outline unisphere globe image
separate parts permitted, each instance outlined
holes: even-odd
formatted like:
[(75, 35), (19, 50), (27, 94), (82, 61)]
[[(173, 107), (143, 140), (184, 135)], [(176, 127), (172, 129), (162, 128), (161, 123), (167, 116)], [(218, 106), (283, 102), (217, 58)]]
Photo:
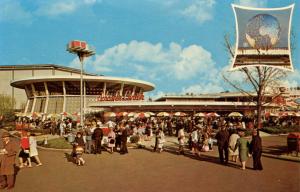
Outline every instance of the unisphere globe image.
[(281, 30), (280, 25), (276, 17), (273, 16), (268, 14), (258, 14), (251, 18), (248, 22), (246, 28), (246, 32), (245, 36), (247, 41), (250, 46), (256, 49), (260, 49), (267, 50), (273, 47), (278, 43), (280, 36), (280, 32)]

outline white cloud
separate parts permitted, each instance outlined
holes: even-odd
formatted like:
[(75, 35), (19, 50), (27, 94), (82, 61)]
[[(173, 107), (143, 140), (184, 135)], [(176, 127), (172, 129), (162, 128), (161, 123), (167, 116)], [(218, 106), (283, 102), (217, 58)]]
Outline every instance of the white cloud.
[(235, 3), (236, 4), (250, 7), (261, 7), (259, 8), (265, 7), (267, 6), (268, 0), (236, 0), (234, 1)]
[(65, 14), (69, 14), (73, 13), (83, 6), (91, 6), (95, 4), (95, 3), (102, 2), (99, 0), (67, 0), (63, 1), (57, 0), (51, 0), (49, 1), (43, 1), (43, 2), (39, 4), (38, 8), (35, 13), (38, 15), (51, 16), (56, 16)]
[[(215, 64), (211, 56), (210, 52), (201, 47), (202, 46), (193, 45), (183, 48), (178, 43), (171, 43), (165, 49), (161, 43), (154, 44), (143, 41), (132, 41), (127, 44), (123, 43), (119, 44), (104, 51), (104, 53), (96, 56), (94, 60), (86, 63), (96, 71), (101, 73), (115, 70), (125, 71), (132, 76), (133, 76), (156, 80), (161, 79), (162, 76), (179, 80), (187, 80), (196, 77), (196, 76), (207, 77), (211, 74), (215, 74), (217, 70), (214, 70)], [(210, 73), (206, 72), (210, 71)]]
[(182, 94), (189, 93), (197, 94), (214, 93), (218, 93), (224, 91), (224, 89), (221, 85), (220, 82), (216, 82), (216, 83), (211, 82), (207, 83), (208, 82), (204, 82), (197, 84), (189, 86), (190, 87), (184, 88), (182, 90)]
[(32, 14), (28, 11), (25, 10), (22, 6), (19, 1), (11, 0), (3, 0), (1, 1), (0, 2), (0, 22), (20, 22), (24, 24), (30, 24), (32, 21)]
[(212, 72), (210, 70), (214, 68), (215, 63), (211, 57), (211, 56), (210, 52), (209, 52), (200, 46), (195, 45), (191, 45), (190, 47), (184, 48), (180, 54), (178, 59), (176, 63), (175, 63), (173, 67), (175, 74), (178, 79), (187, 79), (195, 77), (197, 74), (201, 74), (205, 75), (209, 70), (210, 74)]
[(186, 17), (192, 18), (196, 20), (201, 24), (212, 19), (213, 17), (213, 9), (215, 4), (215, 0), (196, 0), (182, 11), (181, 14)]

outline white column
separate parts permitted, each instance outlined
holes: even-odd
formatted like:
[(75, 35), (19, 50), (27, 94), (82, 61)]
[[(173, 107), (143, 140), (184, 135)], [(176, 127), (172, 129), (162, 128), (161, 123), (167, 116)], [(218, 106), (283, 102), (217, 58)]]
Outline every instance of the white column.
[(66, 100), (67, 100), (66, 96), (66, 92), (65, 81), (62, 81), (63, 89), (63, 112), (67, 111), (66, 110)]
[(49, 99), (49, 94), (48, 87), (46, 82), (44, 82), (44, 84), (46, 95), (46, 100), (44, 110), (44, 114), (48, 113), (47, 112)]
[(120, 92), (120, 96), (123, 96), (124, 83), (121, 84)]
[(106, 82), (104, 82), (103, 91), (102, 96), (105, 96), (106, 94)]
[(136, 87), (136, 86), (133, 87), (132, 96), (135, 95)]
[(34, 96), (33, 103), (31, 111), (31, 113), (33, 113), (35, 108), (36, 100), (36, 93), (35, 88), (33, 84), (31, 84), (33, 95)]

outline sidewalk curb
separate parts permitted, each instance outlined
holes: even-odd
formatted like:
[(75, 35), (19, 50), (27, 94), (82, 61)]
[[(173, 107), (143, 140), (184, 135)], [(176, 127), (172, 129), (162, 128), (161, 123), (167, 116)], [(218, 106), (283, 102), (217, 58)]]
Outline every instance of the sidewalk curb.
[(70, 152), (73, 150), (71, 149), (64, 149), (50, 148), (39, 146), (37, 146), (38, 149), (52, 151), (57, 151), (66, 152)]
[(273, 158), (281, 160), (289, 161), (296, 162), (300, 163), (300, 159), (293, 159), (282, 157), (281, 157), (278, 155), (274, 155), (263, 153), (262, 152), (262, 156), (269, 158)]

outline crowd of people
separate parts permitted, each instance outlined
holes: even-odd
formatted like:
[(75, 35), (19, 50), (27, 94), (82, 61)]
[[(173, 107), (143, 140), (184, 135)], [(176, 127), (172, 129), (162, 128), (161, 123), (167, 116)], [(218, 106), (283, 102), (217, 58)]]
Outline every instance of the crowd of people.
[[(144, 141), (152, 142), (152, 137), (154, 140), (152, 147), (153, 152), (163, 153), (167, 135), (170, 138), (177, 138), (178, 143), (177, 155), (188, 153), (200, 157), (202, 152), (212, 151), (214, 142), (217, 143), (219, 155), (220, 163), (225, 165), (230, 161), (235, 163), (239, 160), (241, 163), (241, 169), (245, 169), (246, 162), (251, 155), (253, 158), (253, 168), (256, 170), (262, 170), (261, 156), (262, 150), (261, 139), (257, 130), (253, 129), (252, 141), (250, 143), (245, 137), (245, 130), (244, 123), (236, 120), (232, 121), (222, 118), (214, 118), (208, 119), (202, 118), (180, 117), (151, 117), (149, 118), (137, 118), (133, 120), (128, 118), (103, 119), (97, 118), (91, 118), (86, 120), (83, 127), (75, 123), (70, 119), (58, 120), (50, 119), (43, 122), (45, 129), (51, 134), (67, 138), (71, 133), (76, 132), (76, 136), (72, 142), (73, 148), (71, 155), (77, 165), (81, 166), (85, 164), (84, 153), (97, 155), (102, 153), (103, 149), (112, 154), (116, 151), (123, 155), (128, 153), (127, 144), (128, 141), (140, 143)], [(0, 162), (1, 182), (0, 187), (5, 188), (13, 188), (14, 182), (12, 169), (14, 162), (10, 160), (18, 156), (19, 160), (19, 168), (32, 167), (32, 161), (33, 159), (38, 167), (42, 165), (38, 155), (36, 138), (34, 134), (29, 132), (23, 131), (21, 135), (18, 149), (10, 140), (10, 135), (6, 132), (2, 133), (3, 146), (0, 146)], [(104, 137), (106, 137), (106, 141), (104, 143)]]

